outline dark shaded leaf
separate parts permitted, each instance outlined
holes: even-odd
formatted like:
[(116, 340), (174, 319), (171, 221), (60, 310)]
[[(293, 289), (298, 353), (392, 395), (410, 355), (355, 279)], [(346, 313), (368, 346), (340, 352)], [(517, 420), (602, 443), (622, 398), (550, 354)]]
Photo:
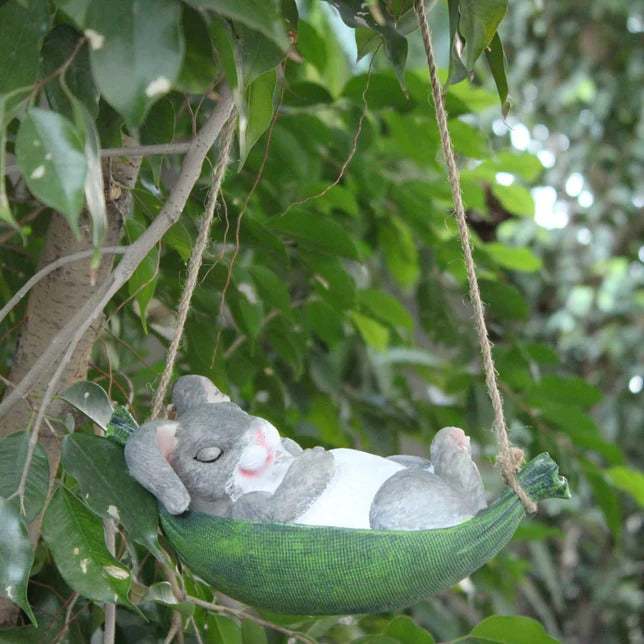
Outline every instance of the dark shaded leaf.
[(69, 586), (84, 596), (99, 602), (112, 603), (118, 602), (131, 607), (127, 596), (131, 581), (129, 572), (110, 554), (105, 545), (103, 524), (80, 502), (61, 486), (54, 494), (44, 515), (42, 530), (43, 538), (50, 550), (59, 571)]
[(327, 217), (313, 214), (304, 210), (295, 208), (284, 215), (272, 218), (270, 222), (270, 227), (273, 231), (292, 238), (304, 246), (315, 251), (349, 258), (357, 260), (357, 250), (352, 240), (342, 227)]
[[(128, 281), (128, 289), (130, 296), (134, 297), (138, 303), (141, 322), (145, 333), (147, 333), (147, 322), (146, 313), (147, 307), (154, 294), (159, 277), (158, 272), (158, 263), (159, 249), (155, 248), (147, 254), (143, 260), (138, 266)], [(125, 228), (130, 244), (134, 241), (144, 232), (145, 228), (141, 223), (133, 219), (129, 219), (125, 221)]]
[[(75, 55), (64, 75), (64, 81), (69, 91), (74, 96), (83, 104), (93, 119), (97, 117), (98, 111), (99, 93), (93, 81), (89, 58), (89, 46), (86, 42)], [(47, 36), (43, 45), (42, 54), (43, 71), (45, 76), (50, 75), (68, 60), (82, 35), (68, 24), (61, 24), (51, 31)], [(54, 78), (44, 86), (48, 101), (52, 109), (71, 119), (74, 117), (68, 94), (63, 87), (59, 78)]]
[(506, 61), (502, 43), (497, 31), (492, 39), (488, 48), (485, 49), (485, 54), (493, 76), (502, 108), (503, 117), (507, 116), (510, 109), (510, 104), (508, 100), (508, 83), (506, 73)]
[(45, 0), (33, 0), (28, 7), (23, 3), (11, 0), (0, 5), (0, 68), (0, 95), (9, 93), (16, 89), (33, 85), (38, 76), (39, 66), (39, 54), (42, 40), (49, 28), (50, 18)]
[(167, 561), (167, 557), (160, 547), (157, 533), (158, 513), (156, 500), (130, 476), (123, 455), (123, 449), (113, 442), (101, 437), (81, 434), (73, 434), (65, 437), (62, 449), (62, 465), (80, 484), (85, 504), (100, 517), (113, 519), (121, 523), (135, 541), (147, 547), (158, 559)]
[(208, 26), (200, 13), (187, 6), (183, 6), (182, 23), (183, 39), (185, 43), (185, 51), (181, 68), (179, 75), (174, 85), (177, 90), (183, 92), (201, 94), (214, 84), (217, 73), (217, 66)]

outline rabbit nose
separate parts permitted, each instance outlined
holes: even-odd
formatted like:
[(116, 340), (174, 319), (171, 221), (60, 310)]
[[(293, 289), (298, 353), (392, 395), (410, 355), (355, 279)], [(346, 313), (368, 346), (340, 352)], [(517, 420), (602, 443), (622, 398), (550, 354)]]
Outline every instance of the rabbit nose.
[(253, 445), (244, 450), (238, 462), (238, 467), (243, 470), (254, 472), (265, 464), (269, 454), (267, 449), (260, 445)]

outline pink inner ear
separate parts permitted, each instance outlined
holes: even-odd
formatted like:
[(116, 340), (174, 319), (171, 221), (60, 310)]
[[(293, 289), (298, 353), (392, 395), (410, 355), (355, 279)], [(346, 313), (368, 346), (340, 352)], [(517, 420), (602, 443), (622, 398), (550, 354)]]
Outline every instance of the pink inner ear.
[(170, 462), (174, 451), (177, 445), (177, 440), (175, 435), (176, 431), (176, 423), (168, 423), (158, 426), (156, 436), (157, 444), (161, 453), (166, 460)]

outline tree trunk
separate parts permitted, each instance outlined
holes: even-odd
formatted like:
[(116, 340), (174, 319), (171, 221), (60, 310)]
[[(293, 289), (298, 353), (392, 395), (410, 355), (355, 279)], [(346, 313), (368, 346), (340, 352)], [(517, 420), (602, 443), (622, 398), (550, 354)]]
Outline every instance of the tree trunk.
[[(95, 284), (101, 284), (110, 274), (114, 256), (103, 256), (97, 270), (92, 275), (89, 259), (68, 264), (47, 276), (34, 286), (29, 296), (26, 315), (21, 330), (21, 335), (10, 375), (10, 382), (18, 383), (74, 313), (93, 293)], [(129, 190), (136, 182), (141, 159), (127, 160), (104, 161), (103, 167), (106, 187), (108, 226), (105, 245), (117, 245), (121, 235), (123, 217), (127, 215), (131, 206), (131, 194)], [(80, 223), (81, 239), (74, 238), (65, 219), (56, 212), (50, 222), (40, 260), (40, 268), (61, 257), (92, 248), (91, 231), (87, 214), (82, 215)], [(36, 385), (30, 393), (30, 401), (20, 399), (0, 421), (0, 439), (14, 432), (28, 430), (35, 415), (32, 405), (37, 406), (50, 380), (57, 365), (41, 374)], [(76, 349), (60, 381), (59, 391), (63, 390), (73, 382), (86, 377), (91, 349), (99, 329), (98, 321), (86, 333)], [(46, 428), (41, 430), (39, 441), (48, 455), (51, 487), (60, 461), (60, 437)], [(0, 627), (15, 625), (19, 617), (19, 608), (4, 597), (0, 597)], [(47, 412), (49, 417), (60, 418), (64, 409), (63, 401), (53, 401)], [(36, 545), (40, 533), (41, 516), (28, 527), (32, 541)]]

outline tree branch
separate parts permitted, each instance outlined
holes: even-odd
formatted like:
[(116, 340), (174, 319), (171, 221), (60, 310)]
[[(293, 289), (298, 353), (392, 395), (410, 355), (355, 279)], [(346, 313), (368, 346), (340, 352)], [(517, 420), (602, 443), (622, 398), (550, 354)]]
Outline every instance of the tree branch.
[[(105, 282), (98, 287), (95, 292), (53, 339), (49, 346), (13, 390), (9, 392), (0, 404), (0, 418), (4, 415), (15, 402), (27, 395), (37, 379), (39, 373), (49, 368), (61, 359), (71, 344), (75, 345), (90, 326), (98, 317), (114, 294), (125, 284), (148, 253), (155, 246), (165, 233), (179, 218), (192, 189), (199, 177), (202, 165), (207, 153), (217, 139), (222, 128), (235, 109), (232, 96), (227, 87), (221, 94), (219, 103), (191, 144), (183, 163), (179, 177), (160, 213), (138, 240), (129, 246), (121, 261)], [(34, 426), (33, 431), (38, 432), (38, 426)]]
[[(13, 309), (35, 284), (52, 272), (70, 263), (93, 257), (95, 250), (91, 249), (71, 254), (60, 258), (50, 263), (33, 275), (14, 295), (0, 311), (0, 323), (4, 319), (9, 312)], [(112, 246), (99, 249), (101, 254), (124, 254), (127, 250), (129, 246)]]

